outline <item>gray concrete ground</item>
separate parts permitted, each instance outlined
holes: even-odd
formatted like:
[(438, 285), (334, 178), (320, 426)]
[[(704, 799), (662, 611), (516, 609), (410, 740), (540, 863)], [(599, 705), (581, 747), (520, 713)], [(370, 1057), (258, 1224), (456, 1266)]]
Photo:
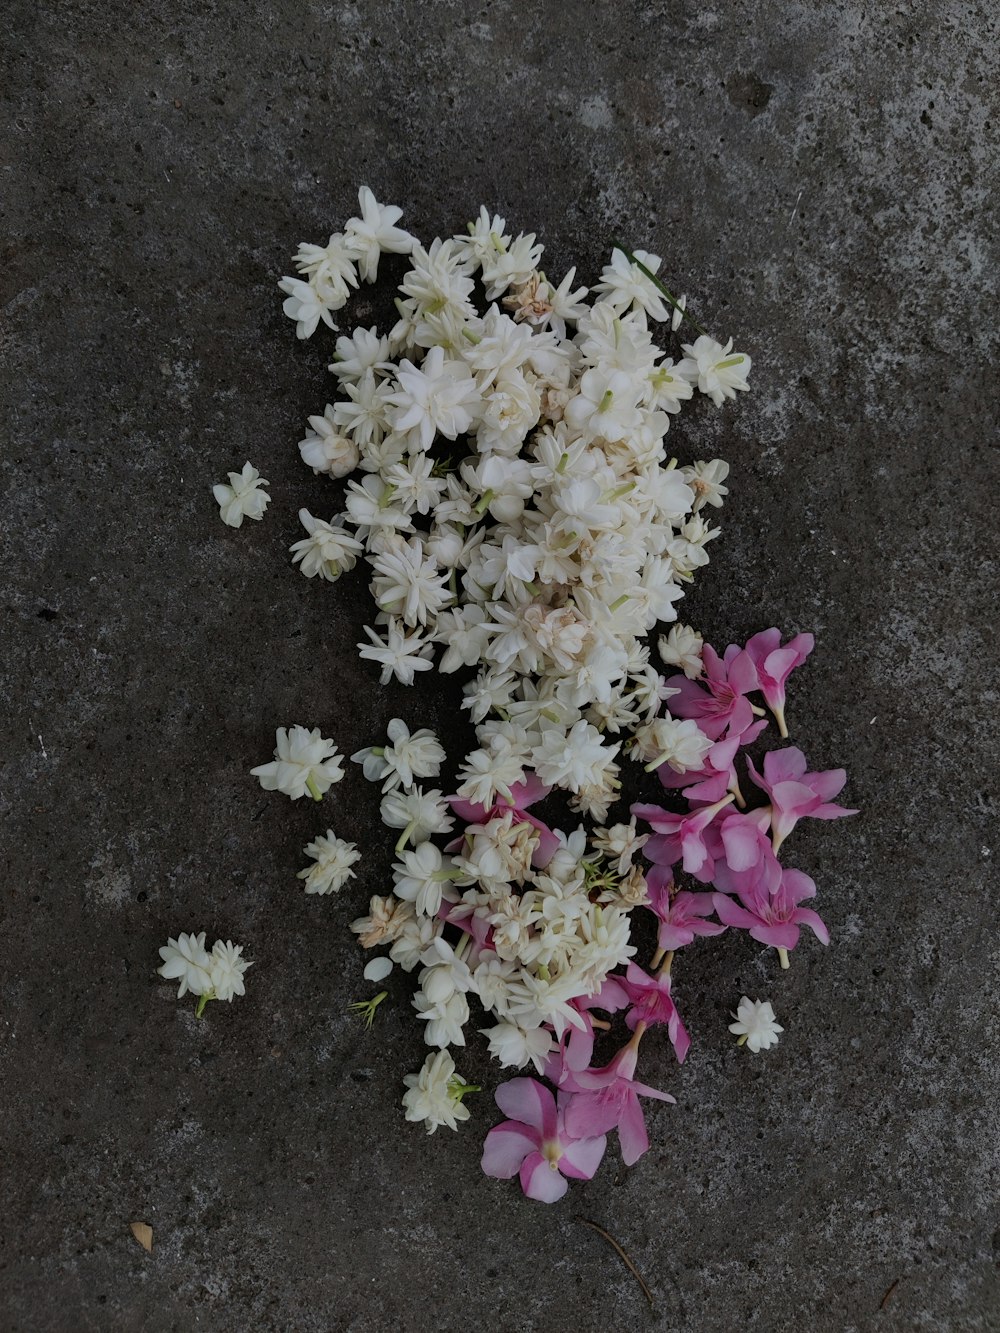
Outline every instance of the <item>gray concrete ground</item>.
[[(2, 1174), (0, 1325), (4, 1330), (385, 1329), (1000, 1330), (997, 1076), (996, 797), (996, 8), (990, 3), (509, 3), (321, 2), (12, 3), (3, 13), (4, 595)], [(793, 718), (816, 765), (846, 764), (859, 819), (795, 834), (796, 861), (818, 879), (832, 946), (804, 945), (783, 977), (741, 937), (693, 952), (677, 978), (695, 1045), (682, 1072), (666, 1057), (651, 1071), (679, 1100), (650, 1112), (653, 1150), (629, 1173), (613, 1166), (550, 1210), (479, 1174), (481, 1131), (494, 1117), (484, 1094), (473, 1127), (426, 1141), (401, 1119), (400, 1076), (423, 1058), (399, 973), (372, 1036), (344, 1011), (366, 989), (342, 905), (304, 896), (294, 877), (317, 812), (261, 793), (247, 771), (268, 756), (276, 723), (318, 723), (348, 751), (370, 741), (394, 713), (453, 735), (454, 688), (381, 689), (353, 649), (368, 607), (361, 579), (318, 588), (287, 563), (299, 506), (326, 502), (295, 451), (305, 415), (326, 402), (328, 341), (297, 346), (274, 287), (299, 239), (321, 239), (350, 213), (365, 181), (427, 237), (458, 228), (482, 201), (545, 240), (552, 271), (595, 276), (615, 232), (658, 251), (699, 310), (755, 357), (754, 391), (731, 410), (687, 415), (672, 438), (684, 458), (719, 452), (733, 464), (725, 535), (685, 611), (718, 642), (774, 624), (817, 632), (818, 651), (795, 683)], [(200, 1021), (153, 974), (160, 942), (186, 927), (242, 941), (256, 962), (245, 999)], [(384, 885), (388, 860), (372, 790), (355, 776), (326, 802), (337, 828), (367, 849), (350, 908)], [(219, 521), (208, 486), (247, 457), (273, 482), (267, 521), (231, 533)], [(723, 1025), (742, 992), (771, 996), (788, 1032), (766, 1058), (736, 1050)], [(655, 1312), (612, 1250), (577, 1215), (614, 1233), (650, 1283)], [(155, 1228), (148, 1256), (128, 1232), (136, 1218)], [(496, 1080), (477, 1047), (462, 1072)]]

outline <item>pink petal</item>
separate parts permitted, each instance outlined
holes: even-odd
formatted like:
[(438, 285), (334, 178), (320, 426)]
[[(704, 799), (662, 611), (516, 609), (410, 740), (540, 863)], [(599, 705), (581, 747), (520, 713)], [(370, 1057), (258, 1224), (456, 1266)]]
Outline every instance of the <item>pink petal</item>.
[(524, 1126), (513, 1121), (506, 1121), (489, 1131), (485, 1139), (481, 1163), (484, 1173), (496, 1179), (508, 1179), (517, 1174), (526, 1156), (538, 1149), (540, 1137), (526, 1133)]
[(744, 908), (736, 904), (733, 900), (723, 893), (715, 893), (713, 897), (713, 902), (717, 915), (726, 925), (746, 929), (752, 929), (760, 924), (760, 919)]
[(567, 1182), (557, 1169), (553, 1169), (545, 1158), (539, 1153), (534, 1153), (526, 1158), (520, 1170), (520, 1180), (525, 1196), (541, 1202), (554, 1203), (564, 1196), (568, 1188)]
[(759, 688), (758, 675), (752, 659), (748, 653), (741, 651), (734, 656), (728, 667), (728, 678), (730, 686), (737, 692), (742, 695)]
[[(798, 747), (790, 746), (766, 754), (764, 758), (764, 772), (767, 784), (772, 785), (784, 781), (795, 781), (801, 779), (807, 768), (805, 755)], [(764, 782), (757, 784), (763, 786)]]
[(529, 772), (521, 783), (513, 785), (510, 790), (516, 808), (523, 811), (549, 794), (550, 790), (535, 773)]
[(566, 1108), (564, 1120), (568, 1134), (575, 1138), (586, 1138), (600, 1136), (617, 1125), (619, 1118), (621, 1106), (619, 1099), (602, 1096), (602, 1090), (580, 1092), (573, 1096)]
[(642, 1109), (637, 1097), (633, 1093), (628, 1099), (622, 1113), (618, 1128), (621, 1153), (624, 1164), (629, 1167), (642, 1156), (649, 1147), (649, 1140)]
[(545, 1138), (553, 1138), (556, 1133), (556, 1108), (553, 1094), (536, 1080), (528, 1078), (515, 1078), (500, 1085), (495, 1091), (495, 1099), (501, 1111), (510, 1118), (534, 1129)]
[(660, 833), (668, 835), (675, 835), (682, 822), (682, 817), (655, 805), (638, 803), (631, 806), (631, 815), (644, 820)]
[(799, 927), (789, 922), (768, 925), (759, 922), (750, 929), (751, 937), (772, 947), (790, 949), (794, 948), (798, 941), (799, 935)]
[(559, 1162), (559, 1170), (569, 1178), (588, 1180), (592, 1178), (601, 1162), (606, 1149), (607, 1141), (604, 1135), (595, 1137), (564, 1141), (562, 1155)]
[(829, 944), (829, 933), (825, 924), (816, 912), (811, 909), (797, 909), (794, 915), (794, 921), (799, 924), (808, 925), (823, 945)]
[(755, 825), (738, 815), (733, 815), (724, 821), (721, 831), (721, 837), (725, 851), (727, 864), (736, 872), (746, 871), (757, 865), (761, 858), (761, 850), (759, 833)]

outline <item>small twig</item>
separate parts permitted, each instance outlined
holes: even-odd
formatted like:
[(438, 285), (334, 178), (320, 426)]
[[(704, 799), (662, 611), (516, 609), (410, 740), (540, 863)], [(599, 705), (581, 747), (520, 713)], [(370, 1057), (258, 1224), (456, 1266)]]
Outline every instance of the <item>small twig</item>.
[(884, 1309), (895, 1291), (901, 1280), (898, 1276), (888, 1288), (882, 1298), (879, 1305), (880, 1310)]
[(682, 320), (687, 319), (702, 335), (709, 336), (706, 329), (702, 327), (653, 272), (616, 238), (612, 237), (612, 248), (619, 250), (629, 262), (639, 269), (665, 297), (674, 310), (680, 313)]
[(633, 1262), (621, 1245), (603, 1228), (596, 1223), (577, 1214), (576, 1220), (594, 1230), (600, 1235), (613, 1247), (641, 1287), (651, 1309), (655, 1308), (652, 1293)]

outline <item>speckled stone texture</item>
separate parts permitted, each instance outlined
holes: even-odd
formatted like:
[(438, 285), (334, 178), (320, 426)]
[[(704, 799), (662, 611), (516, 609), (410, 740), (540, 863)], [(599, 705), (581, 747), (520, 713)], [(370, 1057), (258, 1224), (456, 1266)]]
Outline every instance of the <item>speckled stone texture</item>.
[[(992, 1330), (1000, 1328), (996, 908), (996, 157), (997, 11), (991, 3), (478, 3), (360, 2), (12, 4), (3, 26), (4, 653), (0, 1328), (14, 1330), (632, 1330)], [(425, 1138), (402, 1120), (400, 1079), (425, 1053), (400, 972), (370, 1036), (344, 1009), (368, 990), (346, 921), (385, 882), (389, 858), (375, 794), (355, 772), (319, 808), (262, 793), (247, 771), (270, 755), (275, 724), (315, 723), (350, 753), (398, 714), (463, 742), (454, 681), (383, 690), (354, 650), (369, 604), (360, 576), (329, 588), (303, 579), (288, 562), (299, 506), (330, 507), (328, 483), (303, 469), (295, 446), (305, 419), (331, 395), (329, 336), (298, 345), (274, 287), (299, 239), (321, 240), (353, 211), (358, 183), (368, 182), (426, 238), (458, 229), (483, 201), (547, 243), (547, 270), (594, 278), (616, 233), (656, 251), (704, 320), (754, 356), (753, 392), (721, 413), (702, 403), (670, 433), (681, 461), (720, 454), (733, 466), (724, 535), (683, 609), (718, 644), (770, 625), (816, 631), (818, 650), (794, 683), (789, 717), (816, 767), (846, 764), (859, 820), (797, 830), (788, 853), (818, 881), (832, 946), (804, 942), (787, 974), (747, 938), (728, 935), (678, 959), (676, 989), (695, 1044), (681, 1071), (661, 1045), (645, 1068), (679, 1103), (649, 1108), (652, 1151), (630, 1172), (609, 1158), (595, 1182), (548, 1209), (479, 1174), (480, 1137), (496, 1117), (485, 1092), (464, 1132)], [(191, 927), (243, 942), (255, 960), (245, 999), (198, 1020), (152, 972), (166, 936)], [(305, 897), (295, 879), (305, 841), (329, 823), (366, 848), (362, 874), (341, 902)], [(249, 457), (272, 482), (267, 520), (233, 533), (221, 524), (208, 487)], [(766, 1057), (738, 1050), (724, 1027), (741, 993), (771, 997), (787, 1035)], [(655, 1312), (612, 1250), (577, 1215), (608, 1228), (649, 1281)], [(496, 1082), (478, 1040), (459, 1067), (474, 1081)], [(128, 1232), (134, 1219), (155, 1229), (149, 1256)], [(379, 311), (364, 294), (349, 315), (368, 323)]]

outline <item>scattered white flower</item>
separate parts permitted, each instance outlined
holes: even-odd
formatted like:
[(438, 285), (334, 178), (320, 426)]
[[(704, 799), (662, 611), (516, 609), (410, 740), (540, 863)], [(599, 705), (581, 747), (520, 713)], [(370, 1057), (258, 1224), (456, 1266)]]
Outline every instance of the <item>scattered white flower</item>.
[(740, 1045), (745, 1043), (749, 1050), (756, 1053), (777, 1044), (780, 1035), (785, 1029), (776, 1023), (773, 1009), (770, 1002), (752, 1001), (744, 995), (739, 1004), (735, 1017), (737, 1021), (729, 1025), (729, 1031), (738, 1036)]
[(331, 828), (326, 834), (317, 837), (304, 848), (305, 854), (314, 859), (315, 864), (298, 872), (298, 877), (305, 880), (304, 890), (308, 894), (327, 895), (338, 891), (356, 874), (352, 868), (362, 857), (355, 844), (339, 839)]
[(716, 459), (709, 462), (700, 461), (681, 470), (681, 474), (688, 483), (695, 496), (694, 511), (699, 511), (705, 503), (720, 508), (724, 497), (728, 492), (728, 488), (722, 485), (729, 473), (729, 465), (723, 460)]
[(309, 579), (318, 575), (326, 581), (335, 581), (344, 572), (353, 568), (363, 548), (360, 542), (342, 528), (316, 518), (303, 508), (299, 512), (299, 519), (309, 536), (292, 544), (293, 563), (298, 563), (302, 573)]
[(295, 800), (308, 793), (318, 801), (329, 788), (343, 777), (343, 761), (334, 742), (322, 737), (319, 729), (308, 730), (299, 724), (288, 729), (277, 728), (274, 761), (254, 768), (250, 772), (258, 777), (262, 788), (269, 791), (278, 790)]
[(345, 225), (345, 237), (350, 248), (357, 257), (362, 278), (370, 283), (376, 280), (379, 258), (382, 252), (409, 253), (416, 243), (414, 237), (395, 225), (402, 217), (402, 209), (394, 205), (379, 205), (369, 187), (362, 186), (359, 192), (360, 218), (351, 218)]
[(180, 982), (176, 998), (181, 998), (188, 992), (201, 996), (211, 990), (212, 984), (210, 973), (211, 958), (204, 946), (206, 933), (202, 932), (197, 935), (182, 933), (175, 939), (168, 939), (167, 945), (158, 949), (164, 964), (158, 969), (159, 976)]
[(245, 992), (243, 976), (252, 963), (242, 957), (242, 947), (227, 941), (217, 940), (210, 954), (205, 948), (206, 932), (196, 935), (183, 933), (158, 950), (164, 964), (158, 969), (159, 975), (172, 980), (179, 980), (178, 998), (189, 992), (199, 997), (196, 1015), (200, 1016), (209, 1000), (231, 1001), (236, 996), (242, 996)]
[(271, 498), (263, 488), (270, 485), (248, 461), (240, 472), (229, 472), (229, 485), (220, 483), (213, 486), (213, 495), (220, 508), (220, 515), (228, 526), (239, 528), (245, 517), (256, 520), (261, 520)]
[(737, 391), (746, 391), (749, 387), (746, 380), (752, 365), (749, 355), (732, 352), (733, 340), (729, 339), (724, 346), (706, 335), (702, 335), (692, 345), (684, 344), (683, 349), (687, 357), (678, 364), (677, 372), (697, 384), (700, 391), (710, 396), (717, 407), (721, 406), (726, 398), (735, 398)]
[(697, 679), (703, 673), (703, 664), (701, 655), (703, 644), (703, 637), (689, 626), (676, 622), (666, 636), (661, 636), (658, 641), (658, 648), (661, 658), (666, 665), (678, 668), (690, 679)]
[(245, 992), (243, 975), (253, 963), (242, 958), (242, 946), (234, 945), (229, 941), (223, 942), (219, 939), (213, 947), (210, 966), (210, 974), (213, 994), (211, 998), (222, 1001), (231, 1002), (235, 996), (243, 996)]
[(456, 1130), (458, 1122), (468, 1120), (470, 1113), (460, 1099), (466, 1092), (477, 1090), (464, 1085), (461, 1075), (457, 1074), (452, 1057), (444, 1049), (435, 1054), (429, 1055), (418, 1073), (405, 1075), (404, 1082), (408, 1090), (404, 1095), (403, 1102), (407, 1121), (426, 1124), (428, 1134), (432, 1134), (440, 1125)]

